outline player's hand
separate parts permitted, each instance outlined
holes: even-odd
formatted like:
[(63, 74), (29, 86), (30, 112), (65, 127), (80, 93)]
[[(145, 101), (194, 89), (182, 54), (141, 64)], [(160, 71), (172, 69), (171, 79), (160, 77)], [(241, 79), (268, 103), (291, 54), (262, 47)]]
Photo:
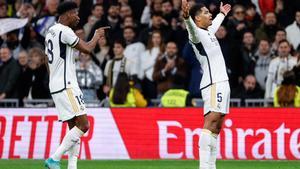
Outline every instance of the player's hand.
[(231, 10), (231, 6), (232, 5), (228, 4), (223, 5), (223, 2), (221, 2), (220, 7), (220, 12), (221, 12), (226, 15), (224, 16), (228, 16), (227, 15), (230, 11)]
[(188, 20), (189, 14), (190, 7), (188, 2), (186, 1), (188, 0), (182, 0), (182, 7), (181, 7), (183, 12), (183, 16), (186, 20), (187, 18)]
[(106, 27), (101, 27), (95, 30), (95, 34), (98, 39), (103, 38), (101, 37), (105, 37), (105, 31), (106, 29), (110, 29), (112, 27), (108, 26), (104, 26)]

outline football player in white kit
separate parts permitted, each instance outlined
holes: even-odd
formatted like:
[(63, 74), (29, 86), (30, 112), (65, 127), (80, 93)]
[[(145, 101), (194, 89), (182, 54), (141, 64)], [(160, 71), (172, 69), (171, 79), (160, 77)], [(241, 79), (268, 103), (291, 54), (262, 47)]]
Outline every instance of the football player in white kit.
[(89, 125), (86, 113), (86, 108), (84, 102), (82, 93), (78, 85), (75, 68), (75, 60), (73, 56), (74, 48), (85, 53), (91, 53), (100, 38), (105, 38), (105, 29), (110, 27), (103, 27), (96, 30), (91, 41), (85, 42), (77, 37), (72, 29), (76, 27), (79, 22), (78, 12), (78, 8), (75, 2), (68, 1), (60, 4), (57, 9), (59, 16), (58, 23), (50, 27), (45, 38), (45, 49), (48, 59), (48, 65), (50, 73), (50, 80), (49, 85), (52, 98), (59, 113), (59, 120), (68, 122), (69, 130), (57, 150), (45, 162), (45, 167), (51, 169), (60, 169), (60, 160), (63, 154), (68, 151), (68, 169), (77, 169), (77, 159), (79, 152), (81, 136), (88, 131)]
[(212, 15), (204, 5), (200, 4), (196, 4), (190, 8), (187, 0), (182, 0), (182, 7), (183, 15), (188, 32), (190, 41), (192, 45), (195, 54), (200, 63), (203, 70), (203, 75), (200, 86), (204, 103), (204, 126), (201, 133), (199, 143), (200, 169), (216, 169), (217, 145), (217, 137), (221, 129), (225, 116), (229, 111), (230, 93), (230, 89), (225, 63), (218, 40), (216, 39), (215, 34), (225, 17), (231, 9), (231, 5), (227, 4), (223, 6), (222, 1), (220, 7), (220, 13), (212, 21)]

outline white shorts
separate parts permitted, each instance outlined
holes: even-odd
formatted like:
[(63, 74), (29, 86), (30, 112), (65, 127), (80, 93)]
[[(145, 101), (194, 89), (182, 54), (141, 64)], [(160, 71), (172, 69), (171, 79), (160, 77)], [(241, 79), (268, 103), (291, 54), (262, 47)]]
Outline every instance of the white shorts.
[(222, 81), (224, 82), (219, 82), (215, 83), (208, 87), (202, 90), (202, 96), (204, 103), (204, 115), (211, 111), (214, 112), (219, 112), (223, 114), (227, 114), (229, 113), (230, 99), (230, 89), (229, 82), (227, 81)]
[(54, 94), (52, 94), (52, 97), (54, 101), (56, 108), (58, 112), (58, 117), (59, 121), (66, 121), (72, 119), (73, 117), (82, 115), (87, 114), (86, 108), (85, 105), (83, 98), (83, 95), (80, 89), (78, 88), (67, 88), (61, 92)]

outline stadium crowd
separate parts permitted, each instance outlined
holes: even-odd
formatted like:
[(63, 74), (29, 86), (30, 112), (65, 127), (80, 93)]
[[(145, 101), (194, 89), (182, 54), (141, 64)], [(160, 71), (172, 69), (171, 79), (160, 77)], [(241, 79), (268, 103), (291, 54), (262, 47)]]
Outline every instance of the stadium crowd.
[[(111, 102), (116, 101), (115, 105), (125, 99), (130, 107), (151, 105), (150, 99), (161, 98), (165, 92), (171, 89), (184, 89), (188, 91), (191, 98), (201, 98), (199, 87), (202, 74), (200, 66), (189, 43), (181, 11), (181, 0), (75, 0), (79, 7), (80, 23), (74, 31), (81, 39), (90, 40), (98, 27), (105, 26), (111, 26), (105, 39), (100, 39), (96, 48), (91, 54), (77, 53), (75, 55), (77, 78), (86, 100), (101, 100), (110, 96)], [(274, 98), (277, 106), (299, 106), (300, 87), (300, 1), (290, 0), (224, 0), (223, 3), (230, 3), (233, 7), (230, 15), (223, 23), (216, 34), (224, 55), (231, 86), (231, 98), (239, 98), (243, 100), (249, 98)], [(47, 29), (57, 21), (56, 9), (61, 0), (0, 0), (0, 18), (28, 18), (29, 22), (22, 28), (1, 35), (0, 42), (0, 100), (8, 98), (18, 98), (21, 106), (24, 99), (51, 99), (48, 84), (49, 80), (46, 55), (44, 51), (44, 39)], [(192, 4), (200, 2), (206, 5), (214, 17), (219, 13), (219, 0), (188, 0)], [(139, 100), (139, 104), (129, 102), (133, 100)], [(121, 72), (124, 82), (118, 78)], [(129, 97), (127, 93), (133, 92)]]

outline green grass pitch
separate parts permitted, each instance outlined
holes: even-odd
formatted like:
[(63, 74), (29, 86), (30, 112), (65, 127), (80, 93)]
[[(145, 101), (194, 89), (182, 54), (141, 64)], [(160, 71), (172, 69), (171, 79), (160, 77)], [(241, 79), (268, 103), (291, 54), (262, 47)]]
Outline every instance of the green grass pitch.
[[(78, 169), (198, 169), (198, 161), (192, 160), (80, 160), (78, 163)], [(222, 160), (217, 161), (217, 168), (220, 169), (300, 169), (300, 161), (244, 161)], [(0, 169), (44, 169), (43, 160), (0, 160)], [(67, 169), (67, 160), (62, 161), (61, 169)]]

